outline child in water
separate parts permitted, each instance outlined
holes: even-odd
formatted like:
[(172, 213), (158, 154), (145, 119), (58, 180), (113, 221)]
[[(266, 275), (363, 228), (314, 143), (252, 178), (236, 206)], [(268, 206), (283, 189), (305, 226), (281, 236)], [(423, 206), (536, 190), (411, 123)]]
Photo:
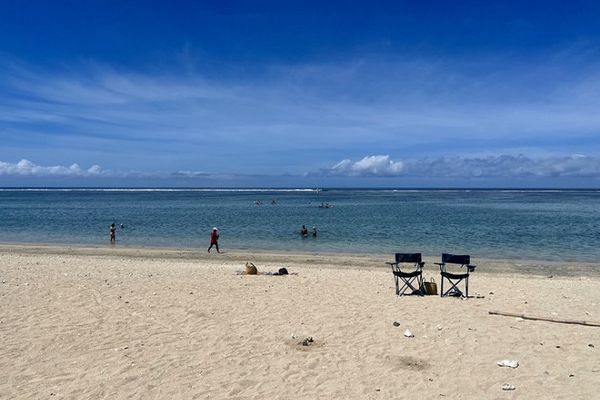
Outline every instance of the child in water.
[(112, 223), (109, 228), (109, 233), (110, 243), (115, 243), (116, 241), (116, 228), (115, 223)]

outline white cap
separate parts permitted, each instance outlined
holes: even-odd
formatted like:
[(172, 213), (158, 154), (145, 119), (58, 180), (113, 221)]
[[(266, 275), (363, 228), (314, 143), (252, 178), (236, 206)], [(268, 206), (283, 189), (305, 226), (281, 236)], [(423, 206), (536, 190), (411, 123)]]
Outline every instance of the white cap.
[(216, 231), (217, 229), (218, 231), (217, 227), (213, 227), (212, 230)]

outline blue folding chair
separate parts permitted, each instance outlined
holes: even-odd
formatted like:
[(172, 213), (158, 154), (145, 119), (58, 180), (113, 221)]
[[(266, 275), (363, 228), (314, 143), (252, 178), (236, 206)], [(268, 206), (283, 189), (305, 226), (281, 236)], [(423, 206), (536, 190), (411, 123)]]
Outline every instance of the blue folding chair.
[[(387, 262), (387, 264), (391, 266), (395, 282), (396, 294), (401, 296), (409, 289), (413, 290), (408, 294), (424, 295), (423, 287), (422, 270), (425, 263), (422, 260), (421, 253), (395, 253), (395, 262)], [(401, 265), (407, 266), (411, 265), (414, 270), (408, 272), (402, 271)]]
[[(441, 278), (441, 284), (440, 295), (441, 297), (450, 296), (459, 296), (468, 298), (468, 281), (470, 273), (475, 270), (476, 266), (470, 264), (470, 255), (458, 255), (442, 253), (442, 263), (435, 263), (440, 266)], [(449, 272), (447, 269), (448, 264), (458, 265), (462, 268), (466, 268), (466, 272), (462, 273), (457, 273)], [(444, 280), (448, 280), (450, 286), (448, 290), (444, 291)], [(458, 286), (464, 280), (465, 292), (463, 293)]]

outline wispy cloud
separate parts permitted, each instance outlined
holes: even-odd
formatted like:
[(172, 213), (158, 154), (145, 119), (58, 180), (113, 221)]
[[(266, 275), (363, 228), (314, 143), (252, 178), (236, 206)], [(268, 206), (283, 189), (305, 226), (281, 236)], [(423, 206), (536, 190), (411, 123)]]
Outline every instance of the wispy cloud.
[[(180, 171), (192, 177), (198, 170), (226, 174), (270, 174), (274, 171), (296, 174), (322, 168), (338, 175), (381, 175), (416, 174), (409, 161), (378, 158), (359, 159), (366, 154), (410, 154), (412, 159), (435, 158), (428, 168), (435, 173), (434, 164), (465, 164), (463, 175), (471, 177), (477, 160), (464, 154), (493, 154), (496, 165), (505, 162), (499, 154), (514, 153), (514, 149), (526, 148), (561, 159), (573, 153), (600, 154), (600, 97), (600, 67), (597, 50), (583, 52), (576, 49), (538, 56), (525, 61), (504, 55), (449, 59), (387, 57), (383, 60), (377, 57), (300, 65), (268, 65), (254, 73), (241, 73), (234, 79), (191, 72), (186, 74), (125, 71), (94, 63), (43, 71), (5, 56), (0, 61), (0, 126), (3, 142), (0, 159), (15, 161), (14, 154), (46, 164), (86, 163), (102, 165), (111, 170)], [(481, 170), (493, 175), (492, 158)], [(343, 161), (334, 168), (327, 167), (346, 157), (359, 162)], [(50, 154), (61, 154), (71, 160), (51, 158)], [(529, 172), (536, 169), (522, 162)]]

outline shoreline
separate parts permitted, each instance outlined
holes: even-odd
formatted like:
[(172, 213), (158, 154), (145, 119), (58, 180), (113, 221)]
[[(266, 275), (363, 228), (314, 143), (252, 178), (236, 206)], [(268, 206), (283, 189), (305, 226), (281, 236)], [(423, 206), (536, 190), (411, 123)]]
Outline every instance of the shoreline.
[[(315, 264), (320, 267), (343, 269), (373, 269), (378, 270), (390, 268), (385, 263), (393, 260), (393, 254), (373, 253), (341, 253), (282, 251), (252, 250), (234, 249), (217, 254), (213, 252), (209, 254), (202, 249), (185, 247), (154, 247), (107, 245), (52, 244), (46, 243), (20, 243), (0, 242), (0, 253), (71, 255), (105, 257), (126, 257), (146, 259), (178, 259), (183, 260), (233, 264), (238, 263), (242, 266), (247, 261), (264, 264), (305, 266)], [(558, 261), (527, 259), (500, 259), (480, 258), (472, 255), (472, 263), (477, 266), (475, 274), (513, 274), (531, 276), (545, 276), (552, 275), (572, 277), (583, 276), (600, 277), (600, 268), (597, 263), (572, 261)], [(424, 272), (434, 275), (440, 274), (438, 268), (434, 263), (439, 262), (441, 256), (422, 254), (426, 264)]]

